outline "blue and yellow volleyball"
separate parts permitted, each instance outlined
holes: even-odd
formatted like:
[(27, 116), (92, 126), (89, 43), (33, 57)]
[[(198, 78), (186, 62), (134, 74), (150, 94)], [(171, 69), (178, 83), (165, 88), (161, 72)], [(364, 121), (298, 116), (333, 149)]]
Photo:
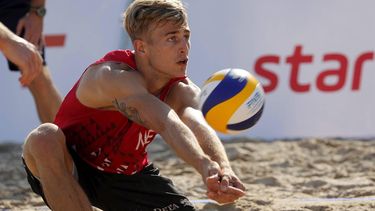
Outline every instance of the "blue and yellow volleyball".
[(265, 96), (264, 91), (259, 81), (251, 74), (247, 70), (231, 68), (218, 71), (211, 75), (205, 82), (201, 88), (200, 99), (200, 108), (208, 124), (215, 130), (224, 134), (236, 134), (246, 130), (254, 126), (258, 121), (262, 115), (265, 102)]

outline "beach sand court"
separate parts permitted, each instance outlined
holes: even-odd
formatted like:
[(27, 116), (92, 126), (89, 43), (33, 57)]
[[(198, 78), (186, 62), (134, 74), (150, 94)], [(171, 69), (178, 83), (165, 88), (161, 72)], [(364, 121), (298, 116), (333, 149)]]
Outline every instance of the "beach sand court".
[[(195, 205), (198, 210), (212, 210), (281, 211), (341, 211), (345, 210), (366, 211), (375, 210), (375, 140), (312, 139), (298, 140), (277, 140), (270, 142), (239, 138), (232, 140), (227, 140), (224, 144), (232, 165), (233, 169), (244, 183), (247, 189), (247, 195), (239, 200), (234, 204), (220, 206), (207, 199), (205, 187), (200, 176), (195, 170), (176, 157), (166, 144), (160, 139), (155, 140), (148, 149), (150, 158), (161, 171), (163, 175), (171, 178), (179, 190), (186, 194)], [(27, 182), (20, 158), (21, 154), (21, 144), (0, 144), (0, 210), (49, 210), (44, 204), (41, 198), (32, 192)]]

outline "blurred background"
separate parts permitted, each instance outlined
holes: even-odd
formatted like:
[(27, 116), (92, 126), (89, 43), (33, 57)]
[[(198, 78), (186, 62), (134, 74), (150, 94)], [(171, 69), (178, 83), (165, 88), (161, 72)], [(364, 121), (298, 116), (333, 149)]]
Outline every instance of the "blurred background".
[[(371, 138), (375, 137), (375, 40), (375, 0), (285, 0), (281, 1), (267, 0), (184, 0), (188, 10), (191, 32), (191, 49), (188, 70), (189, 77), (199, 86), (214, 72), (227, 68), (241, 68), (249, 71), (260, 80), (266, 91), (266, 104), (262, 118), (253, 128), (244, 133), (237, 135), (266, 140), (304, 138), (308, 137)], [(117, 49), (131, 48), (131, 44), (122, 26), (122, 13), (132, 0), (85, 0), (81, 1), (67, 0), (63, 1), (47, 0), (44, 32), (47, 44), (46, 57), (54, 82), (64, 97), (87, 66), (109, 51)], [(1, 101), (0, 118), (0, 142), (14, 142), (21, 143), (30, 130), (36, 127), (39, 123), (33, 99), (27, 89), (21, 88), (17, 81), (19, 74), (8, 71), (5, 58), (0, 56), (0, 97)], [(220, 135), (224, 138), (231, 138), (231, 136)]]

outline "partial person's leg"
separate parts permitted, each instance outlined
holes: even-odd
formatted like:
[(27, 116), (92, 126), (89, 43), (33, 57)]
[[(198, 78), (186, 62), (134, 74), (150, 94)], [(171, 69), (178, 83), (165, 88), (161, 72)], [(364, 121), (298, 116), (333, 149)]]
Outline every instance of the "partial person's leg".
[(47, 199), (48, 204), (52, 210), (93, 210), (84, 192), (72, 175), (73, 165), (73, 160), (69, 153), (65, 143), (65, 137), (62, 131), (54, 124), (47, 123), (41, 125), (30, 133), (26, 139), (23, 149), (23, 157), (28, 168), (33, 175), (35, 177), (39, 179), (46, 199)]
[(51, 76), (47, 67), (45, 66), (41, 74), (38, 75), (28, 87), (30, 91), (34, 98), (35, 103), (39, 118), (42, 123), (53, 122), (56, 114), (60, 105), (62, 100), (61, 97), (52, 81)]

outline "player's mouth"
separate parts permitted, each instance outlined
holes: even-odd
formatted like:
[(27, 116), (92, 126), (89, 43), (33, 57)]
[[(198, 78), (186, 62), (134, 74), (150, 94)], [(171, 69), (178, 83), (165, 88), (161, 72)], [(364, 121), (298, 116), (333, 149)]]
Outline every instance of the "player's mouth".
[(187, 57), (186, 59), (183, 59), (177, 62), (179, 65), (187, 65), (188, 61)]

